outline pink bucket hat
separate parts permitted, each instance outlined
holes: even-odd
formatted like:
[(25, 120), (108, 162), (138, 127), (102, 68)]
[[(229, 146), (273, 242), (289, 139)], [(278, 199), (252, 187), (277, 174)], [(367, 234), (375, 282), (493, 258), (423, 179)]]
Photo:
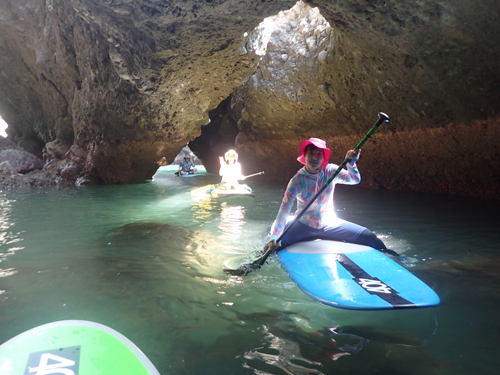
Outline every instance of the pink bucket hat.
[(320, 139), (316, 138), (309, 138), (309, 139), (302, 142), (300, 146), (300, 150), (299, 151), (300, 155), (297, 159), (299, 162), (305, 165), (306, 164), (304, 152), (306, 147), (310, 144), (312, 144), (318, 148), (323, 150), (324, 154), (324, 158), (322, 164), (324, 166), (328, 164), (328, 161), (330, 157), (331, 151), (330, 149), (326, 147), (326, 142)]

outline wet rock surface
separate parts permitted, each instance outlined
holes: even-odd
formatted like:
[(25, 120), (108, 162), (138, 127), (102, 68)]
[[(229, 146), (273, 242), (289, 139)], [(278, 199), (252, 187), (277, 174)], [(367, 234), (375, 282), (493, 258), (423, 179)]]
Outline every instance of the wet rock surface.
[[(392, 117), (365, 146), (359, 163), (365, 187), (448, 193), (495, 199), (500, 199), (499, 153), (495, 141), (499, 128), (500, 46), (499, 5), (496, 0), (414, 1), (250, 1), (222, 0), (205, 1), (35, 0), (4, 0), (0, 2), (0, 115), (8, 122), (9, 139), (43, 161), (47, 184), (128, 183), (143, 181), (153, 175), (160, 161), (169, 164), (187, 143), (209, 171), (216, 172), (219, 157), (229, 148), (236, 148), (246, 173), (265, 170), (267, 179), (286, 182), (300, 166), (296, 161), (299, 143), (312, 136), (325, 138), (333, 150), (331, 161), (340, 164), (347, 150), (354, 147), (376, 120), (380, 110)], [(8, 180), (13, 178), (6, 165), (2, 170)]]

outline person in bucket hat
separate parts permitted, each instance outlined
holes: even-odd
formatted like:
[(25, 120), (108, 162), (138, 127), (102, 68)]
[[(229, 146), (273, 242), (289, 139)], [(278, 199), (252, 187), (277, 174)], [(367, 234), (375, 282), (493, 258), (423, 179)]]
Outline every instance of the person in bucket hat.
[(297, 159), (299, 162), (305, 165), (306, 163), (305, 155), (305, 151), (306, 147), (310, 145), (314, 145), (317, 148), (323, 150), (324, 156), (322, 163), (322, 165), (326, 166), (330, 157), (331, 152), (329, 148), (326, 147), (326, 142), (320, 139), (316, 138), (309, 138), (309, 139), (302, 142), (299, 149), (299, 155), (300, 155)]
[(180, 163), (178, 172), (175, 174), (179, 175), (183, 175), (194, 174), (197, 170), (194, 163), (192, 162), (191, 157), (190, 155), (186, 153), (183, 159)]
[(269, 239), (264, 251), (275, 250), (278, 246), (285, 247), (297, 242), (319, 239), (323, 239), (367, 245), (384, 252), (388, 251), (385, 245), (373, 232), (364, 227), (341, 219), (336, 216), (334, 208), (334, 191), (336, 183), (354, 185), (360, 182), (361, 177), (356, 164), (360, 153), (349, 149), (345, 157), (350, 159), (346, 166), (319, 196), (300, 219), (281, 239), (280, 244), (276, 242), (285, 229), (294, 201), (297, 200), (297, 214), (302, 211), (337, 169), (339, 165), (328, 163), (331, 152), (325, 141), (318, 138), (310, 138), (300, 143), (298, 161), (304, 165), (290, 180), (284, 195), (278, 214), (272, 225)]

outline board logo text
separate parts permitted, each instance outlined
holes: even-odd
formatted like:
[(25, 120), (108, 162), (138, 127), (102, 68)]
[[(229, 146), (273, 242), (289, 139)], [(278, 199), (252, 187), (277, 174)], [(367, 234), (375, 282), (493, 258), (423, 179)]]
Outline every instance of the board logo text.
[(374, 293), (379, 293), (390, 294), (392, 293), (392, 289), (388, 286), (379, 280), (377, 279), (357, 278), (356, 281), (360, 286), (371, 294)]
[(78, 375), (81, 347), (79, 346), (75, 346), (73, 347), (69, 347), (50, 350), (30, 353), (25, 370), (24, 375)]

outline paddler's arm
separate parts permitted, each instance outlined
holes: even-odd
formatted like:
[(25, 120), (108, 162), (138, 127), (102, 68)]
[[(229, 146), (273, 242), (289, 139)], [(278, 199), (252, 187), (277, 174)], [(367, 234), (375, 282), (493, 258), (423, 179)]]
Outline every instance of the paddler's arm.
[(356, 163), (359, 158), (360, 153), (361, 149), (356, 152), (353, 150), (349, 150), (346, 155), (346, 158), (349, 158), (350, 160), (346, 165), (346, 169), (343, 169), (335, 179), (335, 183), (340, 183), (344, 184), (353, 185), (358, 184), (361, 180), (361, 176), (357, 167)]
[(225, 162), (223, 157), (219, 157), (220, 165), (221, 165), (220, 167), (219, 174), (220, 176), (224, 176), (226, 167), (226, 164), (227, 166), (226, 162)]
[(278, 248), (278, 244), (277, 244), (276, 240), (271, 239), (265, 246), (264, 249), (264, 253), (267, 253), (269, 251), (273, 251)]
[(290, 181), (285, 192), (278, 214), (275, 220), (272, 225), (271, 230), (271, 235), (269, 240), (264, 248), (266, 252), (271, 249), (274, 250), (278, 247), (277, 240), (281, 235), (286, 227), (287, 221), (289, 215), (294, 202), (300, 190), (298, 182), (294, 176)]
[(346, 159), (347, 158), (351, 159), (349, 163), (353, 165), (356, 163), (359, 158), (361, 150), (353, 151), (355, 150), (349, 150), (346, 155)]

